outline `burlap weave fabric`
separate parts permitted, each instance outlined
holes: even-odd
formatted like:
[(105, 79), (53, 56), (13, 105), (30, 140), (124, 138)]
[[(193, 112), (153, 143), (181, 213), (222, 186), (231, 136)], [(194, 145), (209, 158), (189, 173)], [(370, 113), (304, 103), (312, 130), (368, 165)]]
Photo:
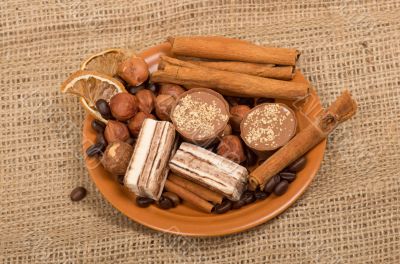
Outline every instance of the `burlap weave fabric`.
[[(400, 18), (400, 4), (399, 0), (377, 1), (239, 1), (162, 0), (139, 1), (106, 1), (102, 2), (71, 0), (28, 1), (8, 0), (0, 3), (0, 170), (0, 263), (201, 263), (400, 263)], [(139, 50), (163, 41), (167, 35), (217, 34), (248, 39), (259, 43), (299, 48), (302, 52), (300, 67), (316, 88), (324, 104), (328, 104), (347, 86), (359, 102), (359, 111), (355, 118), (341, 126), (330, 138), (322, 168), (306, 193), (287, 211), (272, 221), (240, 234), (217, 238), (186, 238), (153, 231), (130, 220), (105, 201), (89, 178), (81, 156), (81, 133), (84, 111), (76, 98), (60, 95), (59, 85), (71, 72), (77, 69), (81, 60), (91, 54), (112, 47), (134, 47)], [(68, 197), (71, 190), (80, 185), (87, 187), (89, 194), (82, 202), (72, 203)]]

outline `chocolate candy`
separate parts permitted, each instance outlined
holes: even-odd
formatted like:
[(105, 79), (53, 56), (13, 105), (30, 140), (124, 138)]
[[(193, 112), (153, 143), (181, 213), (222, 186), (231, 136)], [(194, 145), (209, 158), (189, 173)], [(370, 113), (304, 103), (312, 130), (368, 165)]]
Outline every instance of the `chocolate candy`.
[(222, 203), (215, 206), (213, 212), (218, 214), (222, 214), (227, 212), (228, 211), (232, 208), (232, 203), (231, 201), (226, 199)]
[(297, 172), (303, 169), (306, 164), (307, 159), (305, 158), (307, 157), (303, 156), (302, 157), (298, 159), (286, 168), (288, 171), (293, 172)]
[(136, 204), (140, 207), (144, 208), (150, 206), (153, 202), (154, 204), (154, 200), (150, 198), (137, 196), (136, 199)]
[(268, 193), (272, 193), (273, 192), (275, 187), (280, 181), (280, 176), (278, 175), (273, 176), (267, 183), (266, 183), (264, 188), (264, 192)]
[(93, 120), (91, 123), (91, 127), (98, 133), (104, 133), (104, 131), (106, 126), (107, 125), (102, 122), (98, 120)]
[(70, 197), (71, 201), (79, 201), (81, 200), (86, 196), (87, 192), (85, 188), (83, 187), (76, 187), (75, 190), (74, 188), (70, 194)]
[(289, 185), (288, 181), (284, 180), (283, 180), (277, 184), (274, 189), (274, 194), (278, 196), (280, 196), (284, 194), (287, 190)]
[(286, 171), (279, 173), (280, 178), (283, 180), (287, 180), (288, 182), (292, 182), (294, 181), (296, 177), (296, 173), (290, 172), (284, 172)]

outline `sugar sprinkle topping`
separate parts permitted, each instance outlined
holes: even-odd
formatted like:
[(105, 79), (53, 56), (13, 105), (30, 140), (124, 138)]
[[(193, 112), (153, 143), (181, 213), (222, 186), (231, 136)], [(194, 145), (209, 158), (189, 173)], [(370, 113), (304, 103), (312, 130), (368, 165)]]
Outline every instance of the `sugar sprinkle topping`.
[(219, 129), (229, 118), (227, 114), (223, 113), (215, 100), (211, 100), (211, 102), (207, 102), (189, 94), (182, 98), (181, 98), (173, 113), (173, 117), (177, 126), (179, 129), (191, 134), (190, 136), (193, 138), (203, 138), (208, 137), (214, 135), (215, 131)]
[(294, 120), (291, 112), (287, 109), (278, 104), (269, 104), (262, 107), (259, 107), (250, 112), (244, 121), (244, 126), (248, 128), (247, 134), (243, 135), (248, 143), (256, 147), (263, 145), (268, 145), (272, 147), (278, 147), (277, 139), (283, 136), (288, 132), (283, 129), (285, 123), (291, 122), (291, 124)]

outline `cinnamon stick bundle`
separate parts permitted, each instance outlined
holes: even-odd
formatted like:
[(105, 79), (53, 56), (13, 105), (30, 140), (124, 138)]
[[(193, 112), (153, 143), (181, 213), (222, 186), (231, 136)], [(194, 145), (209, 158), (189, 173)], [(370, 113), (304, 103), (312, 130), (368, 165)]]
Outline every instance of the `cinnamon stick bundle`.
[(282, 170), (287, 166), (302, 156), (328, 136), (335, 128), (339, 124), (347, 120), (355, 114), (357, 106), (355, 101), (351, 97), (350, 93), (346, 90), (325, 111), (317, 118), (316, 122), (309, 125), (301, 131), (284, 146), (275, 153), (251, 173), (249, 181), (251, 190), (259, 186), (263, 188), (267, 181)]
[(174, 183), (191, 192), (202, 198), (207, 201), (210, 201), (214, 203), (219, 204), (221, 203), (223, 199), (223, 195), (214, 192), (202, 186), (195, 183), (173, 174), (170, 174), (168, 177), (169, 180)]
[(217, 36), (183, 36), (179, 37), (171, 37), (167, 40), (173, 45), (171, 50), (174, 55), (193, 57), (210, 59), (227, 60), (247, 62), (258, 63), (269, 63), (281, 65), (287, 65), (294, 66), (299, 57), (299, 53), (296, 49), (282, 48), (268, 47), (256, 45), (246, 41), (240, 40)]
[(171, 181), (167, 179), (165, 183), (165, 189), (176, 194), (182, 199), (194, 205), (205, 212), (210, 213), (211, 213), (212, 209), (213, 209), (213, 205), (200, 197)]
[(309, 93), (309, 88), (308, 84), (304, 83), (285, 81), (248, 75), (248, 74), (237, 73), (207, 68), (188, 62), (165, 56), (162, 56), (158, 71), (154, 72), (151, 77), (151, 81), (157, 83), (172, 83), (194, 87), (205, 87), (215, 89), (223, 95), (247, 97), (258, 97), (275, 98), (292, 100), (305, 97)]
[(293, 66), (275, 66), (271, 64), (264, 64), (243, 62), (229, 61), (189, 61), (191, 63), (205, 67), (212, 68), (225, 71), (236, 72), (263, 77), (284, 80), (290, 80), (294, 77), (295, 67)]

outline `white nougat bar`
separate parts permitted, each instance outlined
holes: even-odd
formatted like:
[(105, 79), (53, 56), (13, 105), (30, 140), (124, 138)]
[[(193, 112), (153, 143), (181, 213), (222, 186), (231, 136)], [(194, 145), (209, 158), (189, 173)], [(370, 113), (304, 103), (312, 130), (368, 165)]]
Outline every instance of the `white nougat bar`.
[(195, 145), (187, 143), (182, 143), (169, 163), (169, 166), (172, 172), (189, 180), (204, 186), (227, 197), (231, 200), (235, 201), (239, 200), (241, 195), (246, 188), (246, 185), (248, 177), (248, 172), (246, 168), (232, 161), (205, 149)]
[(150, 119), (145, 119), (138, 137), (134, 151), (124, 178), (124, 185), (137, 195), (144, 197), (148, 197), (157, 200), (160, 198), (169, 169), (168, 168), (168, 162), (174, 145), (175, 137), (175, 129), (172, 123), (165, 121), (157, 121)]

